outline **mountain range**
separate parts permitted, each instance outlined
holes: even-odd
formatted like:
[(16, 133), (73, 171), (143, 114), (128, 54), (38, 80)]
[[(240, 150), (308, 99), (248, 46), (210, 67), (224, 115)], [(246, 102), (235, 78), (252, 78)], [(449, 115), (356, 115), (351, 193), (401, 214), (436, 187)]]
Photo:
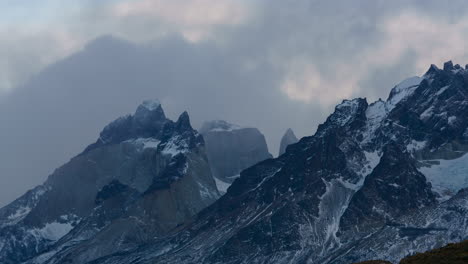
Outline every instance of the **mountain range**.
[[(406, 256), (466, 239), (468, 235), (468, 155), (468, 69), (447, 61), (442, 70), (433, 64), (422, 77), (412, 77), (396, 85), (390, 92), (388, 99), (369, 102), (364, 97), (343, 101), (317, 130), (314, 135), (305, 137), (295, 143), (291, 135), (285, 136), (284, 153), (275, 159), (270, 156), (262, 134), (257, 131), (241, 132), (239, 127), (223, 122), (207, 123), (199, 133), (191, 127), (188, 114), (184, 112), (175, 123), (166, 118), (160, 103), (148, 100), (138, 107), (135, 114), (120, 118), (105, 127), (98, 140), (69, 162), (50, 175), (47, 181), (0, 210), (0, 261), (5, 264), (22, 263), (237, 263), (329, 263), (340, 264), (379, 259), (396, 263)], [(222, 197), (215, 181), (234, 178)], [(249, 160), (252, 164), (240, 163), (248, 146), (256, 150)], [(237, 133), (249, 133), (236, 141)]]

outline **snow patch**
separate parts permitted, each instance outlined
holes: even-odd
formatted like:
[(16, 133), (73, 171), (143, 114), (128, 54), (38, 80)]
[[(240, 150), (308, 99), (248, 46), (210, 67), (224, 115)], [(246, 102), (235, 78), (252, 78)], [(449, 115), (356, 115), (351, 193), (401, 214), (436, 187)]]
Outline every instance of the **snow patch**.
[(217, 188), (221, 195), (225, 194), (227, 191), (227, 190), (231, 184), (221, 180), (216, 177), (213, 177), (215, 181)]
[(352, 100), (343, 100), (342, 104), (337, 105), (335, 109), (335, 113), (331, 115), (331, 121), (336, 124), (340, 126), (343, 126), (349, 122), (355, 115), (358, 109), (359, 105), (359, 101), (358, 99), (354, 99)]
[(65, 223), (54, 222), (50, 223), (47, 223), (43, 228), (39, 229), (34, 229), (30, 230), (31, 234), (37, 237), (41, 237), (48, 240), (52, 241), (56, 241), (67, 234), (68, 233), (73, 229), (73, 226), (69, 223)]
[(438, 96), (442, 94), (443, 92), (447, 90), (448, 87), (449, 89), (449, 86), (445, 86), (441, 88), (440, 88), (438, 92), (435, 94)]
[(454, 125), (457, 119), (457, 117), (455, 116), (452, 116), (448, 117), (448, 124), (452, 126)]
[(426, 146), (427, 142), (425, 141), (420, 141), (412, 140), (407, 146), (406, 148), (408, 152), (412, 153), (413, 152), (418, 151), (422, 149)]
[(207, 187), (201, 183), (200, 182), (198, 183), (200, 196), (203, 198), (201, 199), (213, 200), (218, 198), (218, 193), (212, 191)]
[(325, 193), (320, 197), (319, 212), (319, 217), (316, 223), (315, 230), (322, 230), (319, 233), (324, 242), (322, 252), (326, 252), (331, 248), (341, 245), (340, 239), (336, 235), (339, 229), (341, 218), (348, 207), (352, 197), (363, 185), (366, 177), (377, 166), (380, 161), (380, 156), (377, 151), (373, 152), (364, 151), (365, 159), (364, 165), (361, 171), (358, 173), (361, 177), (357, 183), (352, 183), (345, 180), (341, 177), (338, 177), (328, 182), (322, 179), (326, 187)]
[(434, 107), (432, 106), (427, 109), (420, 115), (420, 119), (422, 120), (426, 120), (433, 116), (433, 113)]
[(257, 184), (257, 186), (253, 189), (250, 191), (254, 191), (260, 187), (261, 187), (262, 184), (268, 180), (273, 177), (283, 169), (281, 168), (278, 169), (268, 176), (264, 177), (261, 182)]
[(366, 110), (366, 116), (367, 120), (366, 125), (366, 129), (363, 134), (364, 138), (363, 143), (367, 143), (371, 141), (375, 135), (375, 131), (380, 127), (382, 122), (388, 114), (388, 107), (386, 103), (380, 100), (371, 104)]
[(226, 177), (233, 180), (231, 181), (233, 181), (241, 176), (239, 175), (241, 174), (237, 174), (232, 176), (228, 176)]
[[(359, 174), (364, 177), (365, 177), (373, 171), (375, 167), (379, 164), (381, 156), (377, 151), (371, 152), (364, 151), (364, 154), (366, 159), (366, 163), (362, 168), (362, 169)], [(364, 180), (363, 178), (362, 181)]]
[(451, 193), (454, 194), (463, 188), (468, 187), (468, 155), (466, 154), (461, 157), (456, 159), (450, 160), (434, 160), (440, 164), (431, 165), (430, 167), (423, 167), (419, 168), (419, 171), (426, 176), (427, 180), (432, 184), (434, 191), (438, 192), (442, 196), (446, 196), (447, 193)]
[(24, 206), (26, 207), (21, 207), (16, 210), (16, 212), (8, 216), (8, 220), (13, 221), (17, 221), (25, 217), (31, 210), (32, 209), (28, 206)]
[(161, 141), (153, 138), (136, 138), (138, 139), (133, 139), (125, 141), (125, 142), (134, 144), (143, 149), (156, 149), (159, 145)]
[(319, 216), (315, 224), (315, 229), (317, 233), (318, 239), (323, 241), (322, 254), (330, 249), (341, 245), (340, 239), (336, 235), (339, 229), (341, 217), (347, 209), (350, 201), (354, 193), (356, 188), (351, 185), (350, 188), (350, 183), (343, 181), (341, 177), (337, 179), (332, 179), (329, 183), (322, 178), (322, 180), (326, 187), (325, 193), (320, 197), (319, 212)]
[(468, 127), (467, 127), (464, 132), (463, 135), (463, 137), (468, 138)]
[(387, 101), (389, 108), (389, 110), (393, 109), (397, 104), (411, 95), (412, 95), (423, 79), (423, 78), (416, 76), (407, 79), (401, 82), (396, 86), (391, 91), (389, 99)]
[(175, 156), (180, 153), (184, 153), (188, 152), (188, 145), (186, 141), (184, 140), (180, 140), (180, 136), (175, 136), (170, 139), (164, 146), (164, 147), (161, 151), (161, 153), (168, 155)]
[(366, 112), (366, 116), (368, 120), (382, 120), (387, 114), (388, 113), (385, 102), (380, 100), (373, 103), (367, 108)]

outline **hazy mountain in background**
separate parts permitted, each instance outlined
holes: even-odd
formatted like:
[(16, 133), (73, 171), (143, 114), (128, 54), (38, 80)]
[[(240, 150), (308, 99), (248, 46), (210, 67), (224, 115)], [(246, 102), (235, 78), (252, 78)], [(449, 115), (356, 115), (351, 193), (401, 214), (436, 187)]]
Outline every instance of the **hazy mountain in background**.
[(298, 142), (298, 140), (293, 131), (291, 128), (288, 128), (287, 130), (281, 139), (280, 143), (279, 156), (285, 153), (286, 149), (286, 147), (290, 145)]
[(207, 153), (213, 175), (217, 179), (218, 189), (224, 193), (229, 185), (238, 177), (241, 171), (259, 162), (273, 157), (268, 151), (268, 147), (264, 135), (256, 128), (245, 128), (220, 120), (205, 122), (200, 129), (200, 132), (203, 136), (205, 140)]
[[(200, 127), (205, 120), (227, 119), (255, 126), (262, 130), (271, 146), (276, 150), (284, 126), (293, 126), (297, 132), (304, 133), (315, 130), (315, 121), (324, 114), (314, 105), (299, 104), (288, 99), (277, 86), (282, 75), (272, 73), (270, 66), (265, 65), (246, 71), (244, 57), (233, 54), (228, 55), (216, 45), (205, 42), (191, 43), (175, 35), (169, 35), (156, 45), (141, 45), (110, 36), (103, 36), (91, 41), (81, 50), (45, 68), (23, 84), (0, 98), (0, 160), (0, 187), (0, 206), (4, 206), (30, 189), (46, 180), (46, 176), (85, 148), (101, 130), (103, 125), (113, 120), (117, 113), (131, 113), (136, 105), (149, 98), (158, 98), (163, 104), (166, 115), (174, 120), (185, 110), (189, 111), (193, 127)], [(280, 124), (264, 117), (270, 114), (285, 121)], [(290, 121), (286, 116), (296, 113), (296, 118)], [(301, 122), (311, 118), (310, 113), (314, 114), (311, 122)], [(24, 166), (24, 160), (29, 164)]]

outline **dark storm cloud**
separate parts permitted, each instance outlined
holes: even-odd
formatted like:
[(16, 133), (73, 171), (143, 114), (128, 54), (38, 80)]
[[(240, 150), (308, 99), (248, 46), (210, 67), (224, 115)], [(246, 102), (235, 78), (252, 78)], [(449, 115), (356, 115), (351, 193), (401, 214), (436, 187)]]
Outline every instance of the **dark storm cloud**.
[[(277, 129), (280, 134), (284, 127), (300, 120), (288, 116), (291, 112), (304, 113), (303, 106), (288, 102), (280, 91), (275, 88), (278, 74), (266, 64), (254, 69), (245, 69), (242, 62), (219, 53), (216, 47), (209, 44), (191, 44), (178, 37), (169, 38), (159, 43), (157, 47), (147, 47), (133, 44), (110, 37), (103, 37), (90, 44), (82, 51), (47, 68), (23, 87), (19, 87), (0, 104), (0, 123), (5, 124), (0, 131), (2, 161), (0, 168), (2, 175), (12, 175), (0, 178), (3, 186), (15, 186), (2, 192), (2, 199), (9, 199), (18, 194), (17, 186), (29, 186), (41, 182), (53, 169), (81, 151), (86, 145), (96, 140), (99, 132), (105, 124), (121, 115), (132, 112), (143, 99), (156, 98), (162, 101), (163, 107), (171, 118), (176, 118), (183, 110), (188, 110), (196, 127), (203, 121), (211, 119), (225, 119), (245, 125), (256, 126), (264, 131)], [(314, 117), (310, 114), (310, 123), (305, 125), (312, 130)]]
[[(379, 97), (386, 98), (391, 87), (404, 78), (421, 73), (432, 63), (439, 64), (447, 59), (468, 60), (463, 48), (468, 23), (466, 4), (462, 1), (453, 1), (448, 5), (439, 1), (377, 1), (371, 0), (349, 1), (222, 1), (200, 13), (195, 12), (200, 4), (208, 4), (207, 0), (183, 0), (171, 2), (140, 0), (123, 4), (98, 5), (88, 0), (74, 22), (67, 21), (67, 27), (59, 29), (67, 34), (53, 34), (59, 41), (51, 42), (50, 48), (42, 44), (40, 49), (31, 49), (35, 44), (33, 40), (16, 42), (18, 50), (34, 50), (42, 57), (47, 56), (47, 49), (75, 50), (86, 41), (102, 34), (110, 34), (118, 37), (101, 37), (93, 41), (82, 50), (44, 69), (23, 85), (0, 97), (0, 204), (12, 199), (31, 187), (42, 182), (51, 172), (96, 139), (103, 126), (118, 116), (132, 112), (143, 99), (158, 98), (168, 115), (173, 119), (184, 110), (188, 111), (196, 127), (206, 120), (223, 119), (246, 126), (255, 126), (266, 134), (271, 152), (276, 155), (280, 137), (288, 127), (292, 127), (299, 136), (310, 135), (341, 99), (358, 96), (368, 97), (373, 100)], [(20, 72), (35, 61), (21, 59), (9, 71)], [(154, 13), (150, 8), (152, 1), (168, 5)], [(12, 55), (0, 43), (0, 54)], [(8, 38), (7, 34), (1, 32), (0, 39)]]

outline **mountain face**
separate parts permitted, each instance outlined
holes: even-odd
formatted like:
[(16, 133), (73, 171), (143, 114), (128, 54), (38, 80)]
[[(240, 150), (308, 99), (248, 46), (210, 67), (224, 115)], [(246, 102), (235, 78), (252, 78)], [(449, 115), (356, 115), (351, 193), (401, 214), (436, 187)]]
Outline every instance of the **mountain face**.
[(256, 128), (243, 128), (239, 126), (231, 124), (221, 120), (217, 120), (204, 123), (200, 130), (205, 140), (207, 153), (210, 163), (213, 175), (217, 179), (218, 187), (224, 193), (227, 188), (239, 175), (241, 171), (261, 161), (268, 159), (273, 157), (268, 150), (264, 135)]
[(343, 101), (312, 136), (303, 138), (297, 143), (289, 146), (284, 154), (277, 158), (263, 161), (243, 171), (221, 198), (195, 216), (190, 222), (138, 249), (105, 257), (94, 263), (327, 263), (350, 263), (374, 259), (386, 260), (395, 263), (408, 254), (419, 252), (468, 238), (468, 188), (467, 150), (468, 142), (468, 71), (448, 61), (442, 70), (433, 65), (423, 77), (412, 77), (394, 87), (386, 101), (379, 100), (370, 104), (363, 98)]
[[(188, 115), (183, 113), (177, 122), (167, 121), (159, 103), (146, 102), (139, 107), (134, 115), (121, 118), (108, 125), (94, 144), (51, 175), (45, 184), (30, 191), (0, 211), (0, 259), (2, 263), (104, 263), (109, 264), (148, 263), (274, 263), (345, 264), (374, 259), (396, 263), (405, 256), (466, 239), (468, 233), (468, 70), (448, 62), (442, 70), (432, 65), (424, 76), (410, 78), (393, 87), (386, 101), (379, 100), (370, 104), (363, 98), (344, 100), (318, 129), (315, 134), (288, 146), (284, 154), (275, 159), (266, 159), (242, 171), (223, 196), (214, 202), (219, 196), (207, 162), (217, 163), (216, 157), (222, 161), (213, 176), (229, 178), (235, 169), (240, 171), (239, 156), (230, 156), (240, 144), (238, 128), (223, 122), (207, 123), (201, 131), (206, 139), (208, 159), (205, 154), (203, 138), (191, 128)], [(217, 135), (212, 146), (221, 146), (209, 154), (210, 136)], [(248, 147), (257, 146), (260, 137), (250, 137)], [(232, 158), (233, 167), (228, 162), (227, 157)]]
[(291, 128), (289, 128), (285, 133), (282, 138), (280, 143), (279, 156), (285, 153), (286, 149), (286, 147), (290, 145), (298, 142), (298, 140)]
[(101, 133), (99, 139), (48, 177), (47, 181), (0, 210), (0, 262), (5, 264), (14, 263), (21, 263), (33, 257), (30, 263), (84, 263), (115, 252), (128, 250), (156, 237), (163, 235), (216, 200), (219, 195), (209, 167), (202, 136), (192, 129), (188, 115), (185, 111), (176, 122), (167, 119), (160, 104), (155, 101), (146, 101), (137, 108), (135, 114), (119, 118), (105, 127)]

